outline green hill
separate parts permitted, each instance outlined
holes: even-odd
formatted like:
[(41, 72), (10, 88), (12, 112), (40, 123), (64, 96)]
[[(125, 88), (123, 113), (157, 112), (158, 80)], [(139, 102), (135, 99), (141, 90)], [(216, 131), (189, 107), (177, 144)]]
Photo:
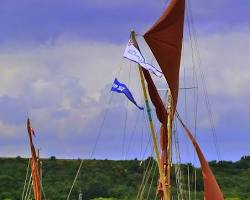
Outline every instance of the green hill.
[[(137, 193), (139, 189), (144, 191), (143, 195), (141, 199), (154, 199), (158, 175), (153, 173), (155, 165), (155, 161), (150, 158), (142, 162), (137, 160), (120, 161), (104, 160), (84, 160), (82, 169), (71, 196), (70, 199), (77, 199), (81, 190), (84, 199), (89, 200), (96, 199), (94, 200), (136, 199)], [(234, 162), (222, 161), (218, 162), (212, 161), (210, 165), (224, 193), (227, 200), (250, 200), (250, 156), (248, 157), (242, 157), (240, 161)], [(44, 193), (47, 200), (53, 200), (66, 199), (74, 178), (75, 174), (80, 162), (79, 160), (60, 160), (53, 157), (49, 159), (42, 159), (42, 178)], [(18, 157), (16, 158), (0, 158), (0, 200), (20, 200), (21, 198), (26, 175), (28, 160), (23, 158)], [(184, 176), (182, 180), (183, 184), (184, 196), (188, 196), (186, 183), (188, 182), (187, 176), (188, 170), (190, 175), (190, 187), (194, 189), (194, 167), (190, 165), (180, 165)], [(197, 175), (196, 193), (197, 199), (202, 199), (202, 192), (203, 188), (200, 169), (196, 169)], [(147, 170), (153, 172), (143, 179), (148, 180), (145, 187), (140, 187), (144, 172)], [(176, 182), (176, 178), (174, 174), (172, 178), (174, 183)], [(191, 199), (194, 199), (194, 193), (191, 193)], [(173, 175), (175, 170), (179, 170), (173, 167)], [(175, 184), (173, 190), (177, 189)]]

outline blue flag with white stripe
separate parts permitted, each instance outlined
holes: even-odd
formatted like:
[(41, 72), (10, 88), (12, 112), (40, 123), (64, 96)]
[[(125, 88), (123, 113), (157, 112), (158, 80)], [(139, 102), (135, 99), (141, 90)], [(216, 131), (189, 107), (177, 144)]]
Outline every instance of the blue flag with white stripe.
[(128, 99), (138, 107), (136, 108), (140, 108), (138, 109), (143, 110), (143, 107), (138, 106), (132, 94), (129, 90), (126, 85), (118, 81), (116, 77), (112, 86), (111, 91), (118, 92), (116, 93), (121, 93), (125, 94)]

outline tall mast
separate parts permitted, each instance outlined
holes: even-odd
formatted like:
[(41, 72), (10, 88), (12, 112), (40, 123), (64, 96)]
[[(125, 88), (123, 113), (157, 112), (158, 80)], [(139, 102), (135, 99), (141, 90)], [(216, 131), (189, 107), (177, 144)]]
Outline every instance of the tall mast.
[(41, 192), (41, 188), (39, 163), (37, 162), (39, 162), (33, 142), (32, 138), (34, 134), (34, 131), (31, 125), (29, 118), (27, 120), (27, 129), (29, 137), (30, 146), (31, 150), (31, 166), (32, 182), (33, 191), (34, 195), (34, 199), (36, 200), (40, 200), (42, 199)]
[[(164, 175), (166, 179), (166, 183), (159, 186), (159, 190), (162, 200), (171, 200), (171, 156), (172, 124), (173, 118), (177, 104), (178, 97), (179, 83), (179, 78), (180, 64), (182, 48), (183, 32), (185, 9), (185, 0), (171, 0), (163, 13), (160, 17), (150, 29), (144, 34), (144, 38), (155, 58), (160, 67), (163, 74), (168, 84), (169, 88), (169, 92), (167, 110), (168, 114), (164, 119), (157, 117), (163, 126), (161, 134), (161, 138), (162, 142), (161, 144), (162, 152), (162, 163), (164, 170)], [(164, 188), (167, 190), (167, 198), (163, 197), (162, 192)], [(156, 105), (155, 104), (156, 108), (163, 110), (162, 106)]]
[(170, 200), (171, 198), (171, 186), (172, 188), (171, 179), (171, 171), (172, 149), (172, 123), (173, 111), (172, 107), (173, 103), (171, 93), (169, 88), (168, 93), (168, 103), (167, 108), (168, 112), (167, 127), (167, 136), (168, 140), (167, 147), (167, 164), (166, 162), (167, 171), (166, 169), (167, 173), (166, 175), (167, 181), (167, 187), (166, 185), (167, 193), (167, 200)]
[[(157, 142), (155, 130), (154, 125), (152, 120), (151, 111), (149, 104), (146, 88), (143, 73), (140, 65), (138, 63), (138, 68), (141, 81), (142, 90), (143, 90), (144, 99), (147, 111), (147, 115), (148, 115), (150, 129), (153, 142), (154, 150), (156, 155), (156, 159), (160, 176), (160, 180), (163, 186), (166, 184), (166, 180), (160, 160), (159, 150)], [(135, 47), (139, 49), (139, 47), (136, 40), (135, 33), (132, 29), (131, 34), (131, 38), (134, 43)], [(165, 200), (170, 200), (168, 197), (166, 187), (163, 187), (163, 195)]]

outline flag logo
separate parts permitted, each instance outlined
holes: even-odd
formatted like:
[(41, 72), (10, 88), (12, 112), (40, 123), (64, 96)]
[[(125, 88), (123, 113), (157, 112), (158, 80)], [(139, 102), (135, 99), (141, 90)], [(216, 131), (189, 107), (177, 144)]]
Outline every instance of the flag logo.
[(131, 38), (129, 40), (124, 53), (123, 56), (124, 57), (128, 59), (137, 63), (144, 68), (159, 77), (163, 76), (162, 75), (162, 72), (157, 69), (152, 65), (146, 62), (146, 60), (139, 50), (139, 49), (135, 47), (134, 43)]
[(115, 79), (112, 86), (111, 91), (119, 93), (121, 93), (125, 94), (125, 95), (135, 106), (141, 110), (143, 110), (143, 107), (138, 106), (138, 105), (135, 100), (132, 94), (126, 85), (118, 81), (116, 77)]

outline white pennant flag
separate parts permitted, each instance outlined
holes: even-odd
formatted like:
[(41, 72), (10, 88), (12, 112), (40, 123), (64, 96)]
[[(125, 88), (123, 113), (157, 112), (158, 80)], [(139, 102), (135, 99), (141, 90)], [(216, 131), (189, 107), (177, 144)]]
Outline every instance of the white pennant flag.
[(162, 72), (157, 69), (153, 66), (151, 64), (147, 63), (144, 57), (138, 49), (134, 46), (134, 43), (130, 38), (129, 41), (127, 45), (124, 53), (123, 56), (124, 57), (141, 65), (142, 67), (151, 72), (157, 76), (160, 77), (162, 76)]

